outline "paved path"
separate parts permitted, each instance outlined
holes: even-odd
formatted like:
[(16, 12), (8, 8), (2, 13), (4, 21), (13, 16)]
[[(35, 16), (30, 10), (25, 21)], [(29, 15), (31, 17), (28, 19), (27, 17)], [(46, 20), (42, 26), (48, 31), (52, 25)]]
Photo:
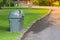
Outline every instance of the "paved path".
[(54, 9), (60, 9), (60, 6), (32, 6), (32, 8), (43, 8)]
[(32, 25), (32, 27), (29, 31), (28, 33), (27, 31), (27, 33), (23, 39), (21, 40), (60, 40), (60, 9), (56, 9), (52, 11), (50, 15), (45, 17), (45, 18), (42, 19), (37, 21), (36, 23)]

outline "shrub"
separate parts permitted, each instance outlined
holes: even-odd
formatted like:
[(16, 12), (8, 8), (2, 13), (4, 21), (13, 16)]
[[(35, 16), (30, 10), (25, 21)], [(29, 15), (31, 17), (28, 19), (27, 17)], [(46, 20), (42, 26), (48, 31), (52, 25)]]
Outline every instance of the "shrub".
[(48, 6), (49, 5), (49, 1), (45, 0), (40, 0), (39, 3), (40, 6)]
[(34, 5), (39, 5), (39, 1), (37, 0), (35, 0), (33, 1)]
[(53, 2), (54, 7), (55, 6), (59, 6), (59, 1), (55, 1), (57, 2)]
[(34, 4), (37, 5), (44, 6), (48, 6), (49, 5), (49, 1), (47, 0), (34, 0)]

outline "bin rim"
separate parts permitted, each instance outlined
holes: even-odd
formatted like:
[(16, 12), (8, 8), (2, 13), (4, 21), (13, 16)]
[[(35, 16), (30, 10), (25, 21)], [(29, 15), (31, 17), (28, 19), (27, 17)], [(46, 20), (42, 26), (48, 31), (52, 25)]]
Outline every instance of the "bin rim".
[(15, 10), (11, 12), (8, 17), (10, 19), (15, 19), (22, 18), (24, 15), (22, 10)]

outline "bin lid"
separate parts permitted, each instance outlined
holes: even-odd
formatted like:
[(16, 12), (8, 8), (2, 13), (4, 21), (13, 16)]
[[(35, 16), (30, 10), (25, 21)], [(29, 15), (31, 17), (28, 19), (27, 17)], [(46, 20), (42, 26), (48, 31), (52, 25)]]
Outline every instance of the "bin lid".
[(12, 18), (22, 18), (23, 14), (22, 10), (14, 10), (14, 12), (13, 10), (9, 16), (10, 20)]

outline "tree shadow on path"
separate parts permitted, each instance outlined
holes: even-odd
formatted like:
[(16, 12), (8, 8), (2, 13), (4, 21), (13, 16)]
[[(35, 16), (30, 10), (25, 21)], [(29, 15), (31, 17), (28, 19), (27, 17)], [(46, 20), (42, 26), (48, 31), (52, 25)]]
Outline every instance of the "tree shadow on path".
[(53, 26), (53, 24), (49, 22), (49, 20), (50, 14), (45, 17), (36, 21), (37, 22), (33, 24), (31, 28), (30, 28), (28, 32), (32, 32), (31, 31), (35, 34), (36, 33), (38, 33), (51, 26), (52, 24)]

